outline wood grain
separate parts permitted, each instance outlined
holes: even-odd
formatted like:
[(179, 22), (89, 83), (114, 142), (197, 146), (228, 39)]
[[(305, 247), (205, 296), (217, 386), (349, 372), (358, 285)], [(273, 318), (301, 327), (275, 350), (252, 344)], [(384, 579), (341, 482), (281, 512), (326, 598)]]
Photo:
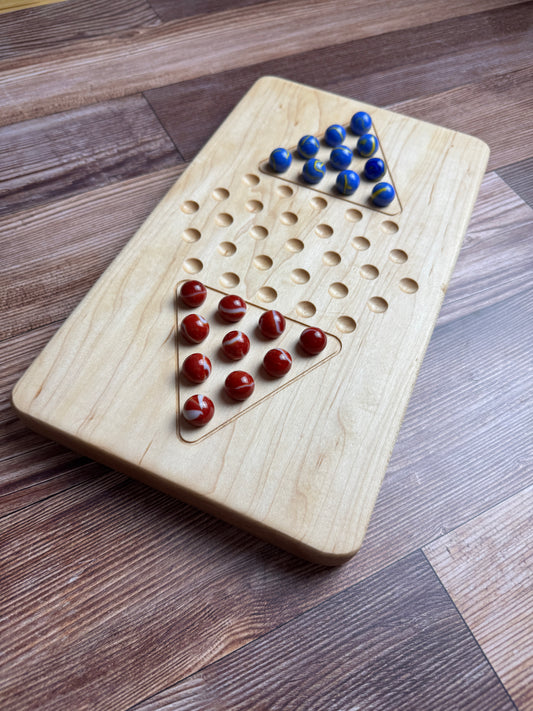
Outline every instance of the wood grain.
[(203, 14), (219, 12), (224, 9), (233, 8), (244, 8), (252, 5), (263, 4), (269, 0), (233, 0), (229, 3), (228, 0), (182, 0), (178, 3), (173, 0), (150, 0), (150, 4), (160, 18), (165, 22), (173, 20), (182, 19)]
[(2, 175), (2, 185), (0, 189), (0, 216), (50, 201), (60, 195), (63, 199), (81, 192), (168, 168), (183, 162), (171, 141), (143, 97), (137, 96), (103, 103), (0, 128), (0, 141), (5, 147), (0, 156), (0, 171)]
[(66, 0), (3, 0), (0, 3), (0, 14), (17, 11), (22, 9), (51, 4), (54, 3), (63, 2)]
[[(269, 76), (257, 82), (82, 303), (15, 387), (12, 400), (20, 416), (42, 433), (215, 514), (316, 562), (339, 565), (359, 549), (399, 426), (469, 220), (488, 157), (488, 147), (476, 139)], [(215, 400), (215, 418), (201, 432), (176, 421), (174, 292), (176, 282), (198, 271), (213, 295), (202, 312), (213, 321), (220, 295), (229, 289), (250, 302), (243, 324), (253, 343), (248, 362), (258, 386), (251, 399), (240, 406), (225, 403), (219, 394), (231, 366), (216, 365), (219, 348), (215, 325), (211, 342), (201, 346), (215, 364), (210, 380), (199, 391)], [(255, 176), (252, 187), (249, 178), (271, 151), (263, 146), (296, 145), (301, 134), (300, 113), (307, 114), (307, 131), (321, 135), (339, 115), (348, 119), (359, 109), (370, 111), (398, 194), (398, 202), (378, 211), (368, 207), (369, 185), (362, 185), (358, 194), (340, 200), (332, 175), (314, 191), (293, 181), (289, 197), (278, 192), (292, 177)], [(268, 347), (252, 336), (258, 316), (274, 302), (288, 319), (286, 331), (275, 343), (293, 353), (292, 373), (277, 387), (262, 374), (261, 363)], [(317, 325), (329, 334), (325, 360), (300, 358), (295, 348), (304, 325)], [(370, 247), (363, 257), (353, 245), (352, 219)], [(267, 254), (275, 266), (266, 273), (255, 265), (260, 254)], [(229, 239), (234, 257), (223, 257), (214, 244)], [(411, 147), (409, 164), (399, 158), (415, 132), (418, 142)], [(337, 267), (324, 263), (324, 251), (334, 249)], [(306, 248), (301, 255), (287, 248), (296, 238)], [(187, 395), (185, 386), (178, 386), (178, 414)], [(391, 249), (402, 250), (402, 266), (390, 259)], [(198, 458), (205, 462), (201, 481), (195, 471)], [(319, 214), (312, 201), (319, 195), (324, 208)], [(263, 231), (264, 241), (253, 238), (256, 229)], [(384, 231), (399, 235), (383, 239)]]
[[(276, 1), (164, 24), (159, 27), (142, 28), (126, 38), (121, 35), (76, 42), (47, 56), (39, 56), (38, 69), (31, 57), (15, 64), (6, 61), (0, 65), (0, 124), (5, 124), (143, 91), (152, 88), (209, 74), (215, 66), (220, 71), (318, 48), (434, 22), (459, 15), (465, 15), (519, 3), (500, 0), (478, 0), (474, 6), (466, 0), (430, 0), (417, 4), (417, 11), (413, 14), (410, 0), (398, 0), (384, 16), (380, 5), (366, 3), (356, 13), (350, 0), (336, 2), (334, 14), (323, 2), (310, 3), (306, 0)], [(272, 43), (271, 38), (275, 34), (277, 41)]]
[[(253, 82), (263, 75), (275, 75), (317, 87), (377, 105), (387, 105), (424, 95), (429, 97), (458, 86), (468, 86), (489, 77), (529, 66), (531, 61), (530, 41), (533, 17), (528, 20), (531, 4), (511, 6), (460, 18), (462, 22), (452, 19), (382, 34), (379, 40), (380, 52), (376, 54), (376, 42), (374, 36), (332, 46), (322, 47), (246, 67), (203, 76), (145, 92), (146, 97), (185, 158), (191, 160), (234, 107)], [(441, 105), (443, 120), (449, 120), (449, 112), (454, 110), (453, 106)], [(520, 124), (524, 116), (516, 114), (505, 119)], [(500, 140), (490, 148), (498, 154)], [(364, 67), (364, 72), (354, 72), (352, 67)], [(494, 108), (501, 106), (502, 98), (500, 94)], [(528, 151), (529, 147), (522, 145), (520, 149)]]
[(134, 707), (134, 711), (152, 711), (178, 708), (193, 711), (215, 708), (221, 711), (265, 709), (344, 711), (348, 709), (440, 711), (444, 708), (476, 711), (480, 708), (496, 711), (511, 710), (514, 706), (425, 559), (417, 552), (369, 579), (335, 596), (289, 623)]
[[(0, 307), (5, 315), (0, 332), (1, 339), (65, 318), (152, 210), (182, 170), (178, 166), (130, 180), (108, 186), (6, 218), (1, 223), (5, 236), (3, 269), (0, 275)], [(49, 236), (45, 241), (39, 238), (42, 233)], [(81, 265), (78, 257), (83, 254)]]
[(533, 158), (527, 158), (527, 159), (519, 161), (510, 165), (505, 166), (499, 169), (498, 173), (512, 189), (515, 192), (526, 202), (533, 208)]
[[(533, 488), (528, 488), (445, 536), (425, 547), (424, 551), (446, 587), (462, 615), (519, 709), (525, 711), (533, 706), (533, 630), (531, 624), (531, 605), (533, 598), (533, 583), (531, 573), (533, 566), (533, 539), (532, 530)], [(472, 580), (476, 581), (474, 589)]]

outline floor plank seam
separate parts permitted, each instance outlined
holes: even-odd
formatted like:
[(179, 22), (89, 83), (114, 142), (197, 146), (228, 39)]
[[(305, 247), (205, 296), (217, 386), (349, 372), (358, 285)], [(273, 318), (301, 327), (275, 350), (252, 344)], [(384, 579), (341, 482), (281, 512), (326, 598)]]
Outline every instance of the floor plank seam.
[(149, 99), (146, 95), (146, 93), (144, 90), (141, 94), (148, 106), (150, 110), (156, 119), (161, 128), (167, 136), (172, 143), (175, 149), (183, 163), (187, 165), (188, 163), (180, 149), (174, 139), (166, 129), (159, 117), (157, 113), (154, 109)]

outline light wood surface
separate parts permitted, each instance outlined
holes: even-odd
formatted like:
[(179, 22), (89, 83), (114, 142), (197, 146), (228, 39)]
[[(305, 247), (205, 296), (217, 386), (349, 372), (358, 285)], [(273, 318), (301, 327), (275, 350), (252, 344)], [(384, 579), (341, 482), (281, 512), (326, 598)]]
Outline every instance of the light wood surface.
[[(263, 78), (256, 83), (13, 391), (15, 409), (30, 425), (91, 456), (113, 465), (310, 559), (330, 564), (343, 562), (359, 549), (420, 363), (450, 277), (488, 159), (488, 148), (480, 140), (275, 78)], [(175, 432), (176, 394), (172, 385), (177, 344), (179, 364), (190, 350), (176, 338), (173, 307), (176, 281), (198, 274), (210, 289), (203, 313), (215, 326), (217, 301), (226, 290), (252, 301), (242, 328), (251, 335), (261, 312), (275, 305), (288, 319), (289, 326), (279, 344), (293, 354), (294, 369), (279, 385), (264, 378), (260, 361), (270, 346), (252, 337), (253, 349), (242, 367), (250, 369), (258, 384), (252, 400), (238, 405), (225, 402), (218, 394), (231, 367), (216, 363), (223, 327), (215, 328), (202, 349), (215, 363), (213, 376), (197, 391), (212, 397), (216, 408), (214, 420), (200, 432), (180, 422), (180, 409), (191, 389), (178, 378), (178, 436)], [(354, 195), (345, 200), (329, 187), (336, 173), (312, 189), (299, 181), (294, 169), (286, 180), (269, 172), (263, 161), (273, 147), (295, 145), (303, 131), (321, 136), (332, 122), (347, 123), (356, 110), (370, 111), (399, 198), (386, 209), (376, 209), (368, 200), (372, 184), (365, 181)], [(296, 351), (299, 334), (306, 325), (317, 325), (330, 334), (323, 358), (305, 359)]]
[(19, 10), (66, 1), (64, 0), (2, 0), (0, 3), (0, 14)]
[[(374, 4), (262, 0), (115, 0), (71, 0), (0, 16), (0, 167), (0, 562), (2, 586), (0, 705), (13, 711), (81, 709), (220, 708), (324, 710), (405, 708), (418, 711), (469, 710), (533, 709), (527, 649), (518, 641), (532, 628), (527, 618), (515, 633), (522, 583), (518, 541), (499, 528), (503, 515), (512, 531), (530, 515), (523, 491), (533, 484), (531, 357), (533, 345), (531, 161), (533, 98), (531, 83), (532, 2)], [(490, 144), (490, 173), (486, 175), (360, 551), (343, 566), (325, 569), (308, 563), (25, 428), (9, 403), (10, 392), (19, 378), (252, 84), (265, 74), (279, 76), (477, 136)], [(421, 549), (460, 530), (457, 538), (480, 551), (480, 565), (461, 565), (439, 578)], [(507, 558), (505, 595), (498, 594), (499, 567), (488, 586), (484, 537), (497, 561)], [(483, 609), (490, 611), (481, 637), (477, 633)]]

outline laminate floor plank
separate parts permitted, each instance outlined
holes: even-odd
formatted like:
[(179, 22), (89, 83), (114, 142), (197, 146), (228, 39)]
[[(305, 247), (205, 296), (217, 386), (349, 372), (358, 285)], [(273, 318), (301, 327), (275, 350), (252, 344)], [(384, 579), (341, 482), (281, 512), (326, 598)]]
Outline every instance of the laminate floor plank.
[(0, 309), (4, 315), (0, 330), (0, 340), (16, 335), (65, 318), (147, 217), (182, 170), (184, 166), (177, 166), (141, 177), (113, 184), (0, 220), (0, 228), (4, 234), (3, 261), (0, 277)]
[(35, 55), (56, 49), (72, 41), (97, 37), (108, 34), (127, 31), (142, 26), (157, 25), (162, 23), (147, 0), (115, 0), (111, 3), (106, 0), (92, 0), (90, 4), (82, 0), (69, 0), (66, 2), (48, 7), (36, 7), (5, 15), (0, 20), (0, 61), (22, 56)]
[(107, 37), (74, 42), (48, 54), (14, 63), (8, 60), (0, 64), (0, 124), (6, 124), (123, 96), (212, 73), (214, 66), (219, 71), (241, 67), (324, 47), (436, 22), (458, 16), (464, 16), (521, 3), (498, 0), (478, 0), (474, 6), (466, 0), (426, 0), (417, 4), (414, 12), (412, 0), (397, 0), (384, 14), (379, 4), (365, 3), (355, 13), (353, 3), (348, 0), (338, 0), (333, 13), (327, 4), (305, 0), (273, 0), (272, 2), (166, 23), (156, 27), (140, 28), (126, 37), (121, 32)]
[(180, 0), (180, 2), (175, 2), (175, 0), (150, 0), (150, 4), (162, 21), (166, 22), (204, 14), (220, 12), (227, 9), (234, 8), (241, 8), (264, 3), (270, 0), (233, 0), (229, 3), (228, 0)]
[(183, 162), (170, 139), (142, 96), (132, 96), (0, 128), (0, 143), (3, 147), (0, 158), (0, 216), (56, 199), (60, 195), (62, 199), (84, 191), (171, 167)]
[[(376, 39), (370, 37), (332, 46), (313, 49), (309, 51), (234, 70), (209, 74), (187, 81), (146, 91), (145, 95), (159, 118), (185, 158), (191, 160), (253, 83), (263, 75), (276, 75), (380, 106), (441, 92), (457, 86), (468, 85), (492, 75), (523, 68), (531, 63), (531, 30), (533, 26), (532, 3), (510, 7), (382, 34), (379, 39), (380, 52), (376, 54)], [(365, 68), (364, 72), (353, 73), (353, 66)], [(443, 106), (443, 119), (447, 114), (448, 108)]]
[(498, 173), (503, 180), (526, 202), (533, 208), (533, 158), (528, 158), (512, 164), (499, 168)]
[(519, 709), (525, 711), (533, 708), (533, 627), (531, 618), (533, 597), (533, 530), (532, 526), (533, 488), (528, 488), (427, 546), (424, 551), (496, 672), (499, 676)]
[(347, 709), (440, 711), (444, 709), (499, 711), (515, 709), (512, 702), (424, 557), (418, 552), (335, 596), (301, 616), (170, 688), (135, 706), (134, 711), (157, 711), (172, 709), (234, 711), (256, 709), (307, 711), (343, 711)]

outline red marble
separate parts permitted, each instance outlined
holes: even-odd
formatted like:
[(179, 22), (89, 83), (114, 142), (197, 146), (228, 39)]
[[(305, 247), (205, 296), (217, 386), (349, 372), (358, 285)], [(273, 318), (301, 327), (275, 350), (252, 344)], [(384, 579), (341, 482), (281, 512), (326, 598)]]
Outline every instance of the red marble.
[(193, 353), (185, 359), (182, 365), (182, 372), (189, 381), (193, 383), (202, 383), (208, 378), (212, 370), (212, 365), (210, 359), (202, 353)]
[(182, 320), (180, 331), (183, 336), (188, 342), (197, 344), (203, 341), (208, 336), (210, 329), (208, 322), (204, 317), (197, 314), (190, 314)]
[(247, 309), (246, 304), (241, 297), (234, 295), (227, 295), (221, 299), (218, 305), (218, 311), (222, 319), (228, 322), (238, 322), (245, 314)]
[(302, 331), (299, 340), (300, 345), (305, 352), (311, 355), (315, 355), (323, 351), (327, 343), (327, 336), (321, 329), (314, 327), (309, 327)]
[(274, 339), (280, 336), (284, 332), (286, 325), (285, 319), (279, 311), (275, 310), (270, 310), (263, 313), (259, 319), (259, 329), (263, 336), (270, 339)]
[(189, 280), (182, 285), (180, 291), (180, 297), (184, 304), (190, 307), (196, 307), (200, 306), (205, 302), (207, 295), (207, 289), (202, 283), (196, 280)]
[(263, 360), (263, 364), (264, 368), (269, 375), (276, 377), (281, 377), (288, 373), (292, 365), (292, 359), (289, 353), (285, 350), (281, 348), (274, 348), (267, 352)]
[(229, 397), (235, 400), (240, 401), (245, 400), (252, 395), (255, 387), (255, 383), (253, 377), (248, 373), (244, 371), (232, 371), (227, 377), (225, 381), (225, 390)]
[(229, 359), (234, 361), (242, 359), (250, 350), (250, 342), (248, 336), (241, 331), (234, 330), (227, 333), (224, 337), (222, 343), (222, 351)]
[(199, 394), (195, 394), (187, 399), (183, 408), (183, 416), (187, 422), (194, 426), (199, 427), (206, 425), (213, 417), (215, 410), (214, 404), (209, 397)]

